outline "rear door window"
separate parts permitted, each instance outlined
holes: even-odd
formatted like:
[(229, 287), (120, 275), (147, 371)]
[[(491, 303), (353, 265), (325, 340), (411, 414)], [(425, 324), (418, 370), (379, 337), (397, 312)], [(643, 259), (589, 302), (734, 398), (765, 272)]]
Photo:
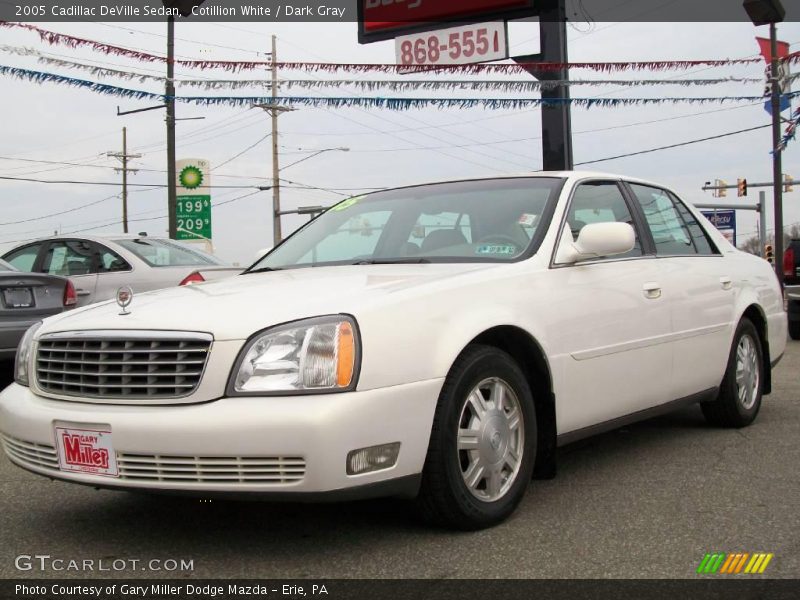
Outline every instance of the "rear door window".
[(660, 188), (638, 184), (630, 183), (630, 188), (641, 207), (652, 234), (657, 254), (662, 255), (682, 255), (713, 254), (714, 251), (704, 231), (685, 206), (670, 193)]
[(51, 241), (44, 257), (40, 271), (49, 274), (63, 276), (76, 276), (97, 273), (97, 269), (94, 259), (94, 251), (91, 243), (79, 240)]

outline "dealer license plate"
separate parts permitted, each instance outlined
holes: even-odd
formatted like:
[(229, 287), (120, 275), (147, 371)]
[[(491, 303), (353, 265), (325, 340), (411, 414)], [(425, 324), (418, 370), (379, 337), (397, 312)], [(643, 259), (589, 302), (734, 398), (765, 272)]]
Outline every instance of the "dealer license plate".
[(33, 304), (33, 297), (30, 288), (5, 288), (3, 292), (5, 306), (8, 308), (30, 308)]
[(117, 477), (118, 471), (115, 453), (112, 442), (112, 435), (110, 426), (83, 428), (79, 425), (75, 426), (56, 423), (55, 432), (60, 471)]

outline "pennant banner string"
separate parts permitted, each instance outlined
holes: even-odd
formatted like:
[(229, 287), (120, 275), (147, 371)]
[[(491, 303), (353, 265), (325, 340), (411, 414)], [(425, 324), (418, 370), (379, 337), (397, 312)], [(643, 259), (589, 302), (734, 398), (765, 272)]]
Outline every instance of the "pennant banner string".
[[(675, 97), (639, 98), (556, 98), (552, 99), (530, 98), (402, 98), (380, 97), (331, 97), (285, 96), (275, 98), (259, 96), (175, 96), (176, 101), (204, 106), (226, 105), (240, 107), (269, 102), (285, 105), (298, 105), (335, 108), (346, 107), (381, 108), (400, 110), (429, 107), (445, 108), (450, 107), (463, 108), (482, 107), (492, 109), (513, 109), (531, 106), (554, 105), (568, 103), (586, 108), (640, 105), (654, 105), (684, 103), (699, 104), (738, 102), (755, 102), (761, 100), (762, 96)], [(77, 87), (108, 95), (139, 100), (165, 101), (168, 97), (146, 91), (120, 87), (56, 74), (0, 65), (0, 75), (8, 75), (18, 79), (40, 83), (49, 82)], [(800, 94), (796, 92), (786, 96), (793, 97)]]
[[(299, 88), (315, 89), (346, 86), (367, 90), (388, 89), (394, 91), (401, 91), (425, 89), (468, 90), (533, 91), (544, 89), (552, 89), (559, 86), (607, 86), (634, 87), (660, 85), (693, 86), (706, 86), (729, 83), (752, 84), (764, 83), (762, 78), (723, 77), (696, 79), (647, 79), (557, 80), (539, 81), (532, 78), (509, 80), (450, 80), (436, 79), (432, 80), (328, 79), (281, 79), (279, 88)], [(52, 57), (32, 48), (11, 46), (0, 44), (1, 52), (27, 57), (35, 57), (40, 63), (87, 72), (99, 77), (109, 77), (142, 82), (150, 81), (164, 83), (166, 77), (131, 72)], [(176, 79), (176, 85), (207, 89), (238, 89), (252, 87), (262, 87), (271, 88), (271, 83), (267, 78), (257, 79)]]
[(800, 126), (800, 107), (798, 107), (792, 116), (783, 136), (779, 142), (774, 152), (780, 152), (784, 151), (789, 142), (795, 139), (798, 126)]
[[(557, 63), (485, 63), (438, 66), (433, 69), (428, 65), (367, 64), (350, 64), (307, 62), (277, 62), (277, 68), (313, 72), (350, 72), (357, 73), (374, 72), (406, 74), (411, 73), (430, 73), (437, 74), (452, 72), (475, 74), (480, 73), (518, 73), (528, 68), (543, 71), (554, 71), (566, 68), (588, 69), (601, 72), (612, 72), (630, 70), (648, 70), (687, 69), (695, 67), (718, 67), (761, 63), (762, 58), (689, 60), (594, 62)], [(51, 45), (63, 45), (71, 48), (88, 47), (102, 53), (132, 58), (144, 62), (168, 62), (166, 57), (92, 40), (46, 30), (26, 23), (0, 21), (0, 26), (23, 28), (37, 33), (42, 41)], [(272, 67), (272, 61), (231, 61), (174, 59), (174, 64), (189, 68), (210, 69), (220, 69), (232, 72)], [(800, 62), (800, 53), (795, 53), (783, 60), (792, 63)]]

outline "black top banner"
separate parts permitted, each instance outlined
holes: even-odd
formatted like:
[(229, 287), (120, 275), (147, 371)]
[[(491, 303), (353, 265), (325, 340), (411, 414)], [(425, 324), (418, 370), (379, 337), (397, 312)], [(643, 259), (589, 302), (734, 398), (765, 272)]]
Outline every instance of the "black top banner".
[[(0, 20), (20, 22), (161, 22), (171, 15), (180, 21), (212, 22), (357, 22), (360, 9), (368, 20), (373, 13), (375, 23), (389, 19), (403, 23), (440, 22), (444, 25), (459, 22), (459, 15), (464, 16), (465, 0), (164, 0), (23, 0), (0, 0)], [(751, 22), (742, 0), (637, 0), (631, 3), (617, 0), (569, 0), (566, 4), (567, 20), (581, 23), (588, 17), (597, 22)], [(485, 12), (497, 20), (506, 15), (517, 18), (520, 14), (534, 14), (542, 0), (520, 2), (516, 0), (469, 0), (470, 9), (481, 11), (480, 2), (493, 6)], [(781, 2), (785, 11), (784, 21), (800, 21), (800, 2), (796, 0), (771, 0)], [(453, 10), (439, 8), (452, 3)]]

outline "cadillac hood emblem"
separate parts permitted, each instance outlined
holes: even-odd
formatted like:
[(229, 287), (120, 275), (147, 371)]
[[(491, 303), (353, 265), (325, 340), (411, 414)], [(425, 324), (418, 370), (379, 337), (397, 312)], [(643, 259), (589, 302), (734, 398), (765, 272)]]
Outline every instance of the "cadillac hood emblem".
[(131, 314), (127, 309), (127, 308), (131, 303), (133, 299), (133, 292), (132, 288), (128, 286), (124, 286), (119, 288), (116, 293), (116, 302), (123, 310), (118, 314), (123, 315)]

